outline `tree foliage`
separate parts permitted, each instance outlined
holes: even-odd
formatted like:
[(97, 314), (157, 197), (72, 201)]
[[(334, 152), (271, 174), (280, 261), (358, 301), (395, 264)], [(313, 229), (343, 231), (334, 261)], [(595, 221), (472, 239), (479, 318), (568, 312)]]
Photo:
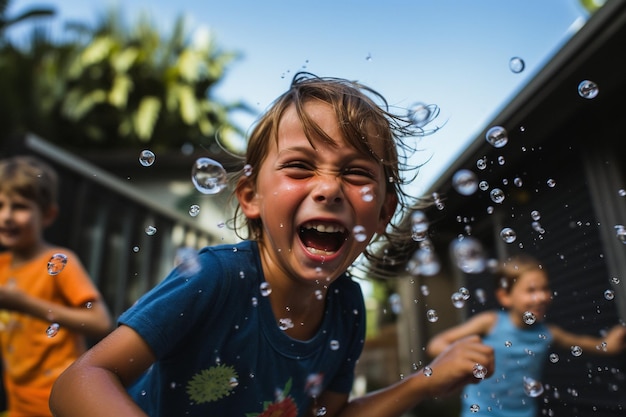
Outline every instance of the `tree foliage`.
[(29, 131), (67, 148), (90, 149), (121, 149), (147, 147), (156, 150), (179, 148), (184, 144), (205, 145), (211, 143), (220, 129), (241, 133), (241, 129), (231, 123), (230, 116), (235, 111), (252, 111), (244, 102), (222, 103), (211, 96), (212, 90), (225, 75), (229, 66), (238, 58), (240, 54), (221, 50), (208, 31), (192, 38), (187, 32), (182, 17), (176, 20), (171, 34), (164, 38), (146, 17), (142, 15), (130, 29), (124, 25), (119, 11), (111, 9), (93, 26), (79, 22), (67, 24), (63, 41), (52, 42), (49, 35), (40, 27), (34, 28), (27, 46), (19, 47), (7, 37), (0, 48), (0, 85), (5, 95), (0, 111), (9, 116), (8, 122), (0, 127), (2, 136)]

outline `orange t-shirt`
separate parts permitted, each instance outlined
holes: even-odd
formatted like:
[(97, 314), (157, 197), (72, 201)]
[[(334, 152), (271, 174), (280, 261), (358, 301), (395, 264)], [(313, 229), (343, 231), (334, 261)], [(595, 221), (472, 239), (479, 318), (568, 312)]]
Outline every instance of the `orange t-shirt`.
[[(23, 314), (0, 309), (0, 342), (4, 371), (4, 380), (10, 417), (42, 416), (51, 416), (48, 403), (50, 391), (55, 380), (86, 348), (84, 337), (60, 327), (55, 334), (49, 335), (48, 329), (53, 323)], [(84, 269), (78, 257), (68, 249), (56, 247), (49, 250), (31, 261), (16, 268), (11, 268), (11, 253), (0, 253), (0, 285), (16, 285), (19, 289), (32, 296), (67, 306), (89, 308), (88, 302), (99, 299), (99, 293)], [(67, 263), (60, 273), (53, 275), (48, 274), (48, 262), (54, 253), (66, 254)]]

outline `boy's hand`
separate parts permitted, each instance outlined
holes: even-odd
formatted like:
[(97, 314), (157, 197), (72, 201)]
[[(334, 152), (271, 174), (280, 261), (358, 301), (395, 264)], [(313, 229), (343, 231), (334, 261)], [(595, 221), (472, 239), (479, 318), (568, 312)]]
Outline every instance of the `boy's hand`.
[(429, 378), (430, 383), (430, 392), (431, 396), (444, 396), (452, 392), (469, 383), (478, 383), (483, 379), (480, 374), (475, 375), (474, 369), (478, 365), (482, 366), (486, 373), (483, 377), (490, 377), (493, 373), (495, 368), (493, 348), (482, 343), (481, 338), (475, 335), (466, 337), (455, 342), (433, 360), (429, 366), (432, 370), (432, 374)]

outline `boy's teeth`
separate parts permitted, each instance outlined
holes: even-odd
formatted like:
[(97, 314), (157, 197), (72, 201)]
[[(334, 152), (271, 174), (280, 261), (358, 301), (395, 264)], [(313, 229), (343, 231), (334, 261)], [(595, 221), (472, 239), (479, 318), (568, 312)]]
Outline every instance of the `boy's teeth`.
[(307, 247), (307, 250), (312, 253), (316, 255), (324, 255), (329, 256), (335, 253), (335, 251), (328, 251), (320, 249), (309, 247)]
[(334, 233), (339, 232), (343, 233), (345, 229), (341, 226), (336, 224), (327, 224), (307, 223), (303, 224), (303, 228), (309, 229), (313, 229), (319, 232), (324, 233)]

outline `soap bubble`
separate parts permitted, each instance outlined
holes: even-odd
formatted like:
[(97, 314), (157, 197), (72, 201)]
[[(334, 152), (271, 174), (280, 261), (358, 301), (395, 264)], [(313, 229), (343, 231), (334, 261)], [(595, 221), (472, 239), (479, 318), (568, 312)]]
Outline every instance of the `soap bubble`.
[(516, 239), (516, 233), (512, 228), (506, 227), (501, 230), (500, 235), (504, 242), (509, 243), (513, 243)]
[(268, 282), (262, 282), (259, 287), (260, 288), (260, 292), (263, 297), (266, 297), (270, 295), (272, 291), (271, 286)]
[(67, 255), (60, 253), (56, 253), (52, 255), (47, 264), (47, 270), (49, 275), (56, 275), (60, 273), (65, 267), (67, 263)]
[(487, 375), (487, 368), (482, 365), (478, 363), (474, 365), (473, 370), (473, 374), (475, 378), (480, 379), (484, 379)]
[(551, 353), (549, 356), (549, 358), (550, 362), (555, 363), (557, 363), (559, 360), (559, 355), (556, 353)]
[(147, 167), (152, 165), (155, 161), (155, 155), (152, 151), (148, 150), (144, 150), (140, 152), (139, 161), (141, 165)]
[(501, 148), (505, 146), (508, 142), (508, 135), (507, 130), (500, 126), (494, 126), (487, 131), (485, 137), (487, 142), (496, 148)]
[(47, 328), (46, 333), (49, 338), (56, 336), (60, 328), (60, 325), (57, 323), (53, 323)]
[(465, 300), (463, 296), (460, 292), (454, 292), (451, 297), (451, 300), (454, 307), (458, 309), (462, 308), (465, 304)]
[(477, 404), (472, 404), (470, 407), (470, 412), (475, 413), (479, 411), (480, 410), (480, 406)]
[(490, 191), (490, 197), (493, 202), (500, 204), (504, 201), (505, 197), (505, 195), (502, 189), (499, 188), (495, 188)]
[(426, 377), (428, 377), (432, 376), (433, 371), (431, 367), (427, 366), (426, 365), (423, 369), (423, 372)]
[(340, 344), (338, 340), (331, 340), (329, 346), (331, 350), (335, 351), (339, 349), (340, 345)]
[(618, 240), (624, 244), (626, 244), (626, 228), (622, 225), (616, 225), (615, 227), (614, 225), (616, 232), (616, 236)]
[(531, 325), (535, 323), (536, 319), (535, 315), (531, 312), (530, 311), (526, 311), (525, 313), (524, 311), (522, 318), (524, 323), (528, 325)]
[(424, 212), (420, 210), (417, 210), (412, 213), (411, 218), (411, 225), (412, 239), (415, 241), (422, 241), (426, 239), (428, 231), (429, 223), (427, 218)]
[(359, 242), (363, 242), (367, 239), (367, 235), (365, 227), (361, 225), (356, 225), (353, 229), (353, 233), (355, 240)]
[(529, 377), (524, 376), (523, 378), (524, 390), (525, 394), (530, 397), (535, 398), (539, 396), (544, 392), (544, 388), (541, 382)]
[(581, 97), (588, 99), (593, 99), (598, 95), (599, 91), (598, 85), (594, 82), (589, 80), (584, 80), (579, 83), (578, 88), (578, 92)]
[(150, 225), (145, 228), (145, 233), (150, 236), (152, 236), (157, 233), (157, 228), (151, 225)]
[(200, 211), (200, 206), (196, 204), (192, 204), (189, 209), (189, 215), (193, 217), (195, 217), (199, 215)]
[(476, 175), (471, 171), (467, 169), (461, 169), (454, 174), (452, 180), (452, 184), (454, 188), (459, 194), (466, 195), (471, 195), (477, 190), (478, 186)]
[(192, 168), (192, 182), (197, 190), (204, 194), (216, 194), (224, 190), (228, 186), (227, 173), (220, 163), (209, 158), (204, 157), (197, 159)]
[(531, 218), (535, 221), (536, 221), (540, 220), (541, 216), (540, 212), (536, 210), (532, 210), (530, 214), (531, 214)]
[(525, 63), (523, 59), (518, 57), (512, 57), (509, 61), (509, 69), (514, 73), (521, 73), (525, 68)]
[(477, 168), (481, 170), (482, 170), (486, 169), (487, 165), (487, 161), (486, 157), (482, 157), (484, 158), (479, 158), (476, 163)]
[(437, 313), (436, 310), (432, 309), (430, 309), (426, 312), (427, 320), (432, 323), (437, 322), (439, 318)]
[(486, 263), (482, 244), (476, 239), (472, 237), (466, 236), (458, 239), (452, 242), (452, 253), (457, 266), (465, 273), (479, 273), (483, 271)]
[(582, 355), (583, 351), (581, 347), (580, 346), (574, 345), (575, 346), (571, 346), (571, 354), (576, 357), (578, 357)]
[(609, 289), (606, 289), (604, 293), (604, 298), (607, 300), (613, 300), (615, 296), (614, 291)]
[(433, 105), (428, 105), (418, 102), (413, 104), (408, 108), (407, 117), (414, 125), (418, 127), (422, 127), (426, 125), (431, 121), (437, 116), (439, 112), (437, 106)]

